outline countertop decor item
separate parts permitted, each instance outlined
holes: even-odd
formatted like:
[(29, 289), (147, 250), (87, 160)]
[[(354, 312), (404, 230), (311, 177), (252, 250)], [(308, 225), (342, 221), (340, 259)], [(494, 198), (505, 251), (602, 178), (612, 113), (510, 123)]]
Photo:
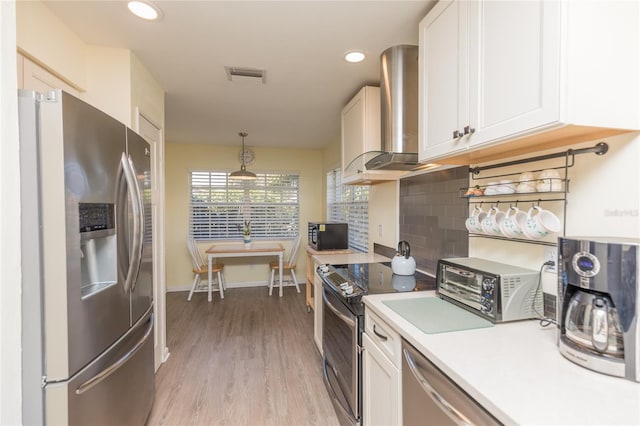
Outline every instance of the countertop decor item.
[(245, 220), (243, 225), (242, 227), (243, 239), (245, 244), (249, 244), (251, 241), (251, 226), (250, 228), (251, 221), (249, 220)]
[(406, 241), (400, 241), (398, 244), (398, 250), (397, 255), (393, 257), (392, 262), (392, 270), (394, 274), (399, 275), (412, 275), (415, 273), (416, 265), (415, 259), (410, 255), (410, 244)]
[(245, 132), (241, 132), (237, 134), (242, 137), (241, 163), (241, 166), (240, 170), (232, 172), (229, 176), (231, 179), (246, 180), (254, 180), (258, 177), (253, 173), (246, 170), (245, 160), (246, 154), (251, 151), (245, 150), (244, 143), (245, 137), (249, 134)]

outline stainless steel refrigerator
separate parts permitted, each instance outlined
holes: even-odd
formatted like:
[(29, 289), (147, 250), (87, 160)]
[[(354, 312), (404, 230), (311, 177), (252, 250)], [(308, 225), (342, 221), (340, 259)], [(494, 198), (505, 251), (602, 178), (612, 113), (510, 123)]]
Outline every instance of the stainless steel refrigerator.
[(19, 91), (19, 113), (21, 164), (23, 291), (22, 299), (23, 347), (23, 424), (118, 425), (144, 425), (154, 400), (154, 334), (153, 325), (150, 149), (145, 140), (117, 120), (69, 94), (57, 90), (42, 94), (31, 91)]

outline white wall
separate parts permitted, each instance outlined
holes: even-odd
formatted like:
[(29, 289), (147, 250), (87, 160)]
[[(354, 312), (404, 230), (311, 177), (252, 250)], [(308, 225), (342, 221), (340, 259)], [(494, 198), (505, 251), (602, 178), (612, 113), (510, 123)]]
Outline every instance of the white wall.
[(155, 78), (134, 54), (130, 54), (131, 84), (131, 103), (132, 123), (136, 123), (136, 109), (139, 109), (152, 123), (164, 130), (165, 113), (164, 91)]
[(15, 14), (15, 1), (0, 1), (0, 49), (3, 53), (0, 58), (0, 197), (0, 284), (0, 425), (16, 425), (22, 423), (21, 410), (21, 289), (20, 255), (21, 249), (20, 235), (19, 150), (17, 112), (17, 67), (15, 51), (16, 37)]
[(128, 126), (132, 128), (131, 87), (131, 54), (129, 50), (125, 49), (88, 45), (85, 49), (87, 53), (87, 90), (83, 97), (90, 104), (107, 113)]
[[(192, 263), (186, 244), (187, 237), (189, 233), (190, 171), (201, 170), (236, 170), (239, 166), (238, 157), (239, 145), (231, 146), (206, 144), (166, 143), (166, 206), (165, 211), (167, 226), (166, 239), (167, 244), (166, 259), (168, 291), (181, 291), (189, 289), (193, 280)], [(248, 168), (254, 172), (278, 171), (279, 172), (299, 172), (299, 194), (301, 245), (307, 245), (306, 229), (307, 222), (320, 220), (325, 213), (321, 211), (324, 197), (322, 189), (325, 178), (322, 165), (318, 160), (321, 154), (319, 150), (253, 147), (256, 157), (255, 163)], [(262, 285), (267, 283), (269, 275), (268, 261), (276, 258), (248, 258), (226, 258), (223, 262), (225, 266), (224, 275), (229, 287), (248, 285)], [(298, 254), (296, 274), (300, 283), (305, 279), (306, 251), (300, 248)], [(211, 243), (203, 242), (200, 247), (203, 252)], [(288, 251), (291, 244), (290, 240), (282, 243)]]
[(20, 1), (16, 3), (17, 35), (17, 47), (23, 54), (51, 71), (81, 91), (86, 90), (86, 44), (80, 39), (54, 14), (41, 1)]
[[(587, 154), (576, 157), (576, 167), (570, 172), (571, 184), (570, 202), (567, 210), (567, 227), (566, 234), (572, 236), (604, 236), (640, 238), (640, 133), (634, 133), (606, 139), (610, 151), (602, 157), (591, 154)], [(587, 147), (593, 144), (582, 144)]]
[(399, 238), (398, 222), (399, 214), (399, 181), (391, 181), (370, 186), (369, 207), (369, 252), (373, 254), (373, 244), (376, 243), (395, 248)]
[(40, 1), (19, 1), (16, 8), (17, 30), (17, 47), (19, 52), (78, 90), (80, 98), (129, 126), (135, 128), (137, 107), (157, 125), (164, 127), (164, 92), (149, 72), (130, 50), (126, 49), (92, 45), (87, 44), (74, 33)]

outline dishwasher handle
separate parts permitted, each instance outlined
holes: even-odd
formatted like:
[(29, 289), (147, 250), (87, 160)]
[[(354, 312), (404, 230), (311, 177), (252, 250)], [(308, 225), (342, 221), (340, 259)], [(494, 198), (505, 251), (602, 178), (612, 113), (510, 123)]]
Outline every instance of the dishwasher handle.
[(464, 426), (472, 426), (474, 423), (463, 414), (449, 403), (445, 398), (440, 395), (420, 372), (417, 367), (410, 353), (405, 349), (403, 349), (403, 354), (411, 372), (426, 393), (457, 425)]

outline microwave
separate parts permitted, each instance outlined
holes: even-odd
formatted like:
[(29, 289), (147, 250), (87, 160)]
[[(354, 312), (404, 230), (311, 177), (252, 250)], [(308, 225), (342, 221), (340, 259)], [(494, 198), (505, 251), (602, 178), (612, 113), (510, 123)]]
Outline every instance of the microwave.
[(308, 244), (314, 249), (319, 251), (326, 250), (333, 250), (348, 249), (348, 223), (326, 223), (308, 222)]
[(528, 319), (541, 317), (543, 310), (543, 293), (540, 287), (539, 272), (532, 270), (479, 258), (451, 258), (438, 260), (436, 279), (436, 292), (439, 297), (476, 314), (494, 323)]

